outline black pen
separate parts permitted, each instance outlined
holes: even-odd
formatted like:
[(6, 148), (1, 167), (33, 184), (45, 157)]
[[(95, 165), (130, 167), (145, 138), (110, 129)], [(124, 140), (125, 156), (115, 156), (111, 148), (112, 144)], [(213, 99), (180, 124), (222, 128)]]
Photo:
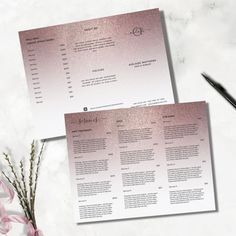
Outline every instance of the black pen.
[(211, 78), (210, 77), (210, 76), (205, 73), (201, 73), (201, 74), (211, 86), (215, 88), (229, 103), (236, 108), (236, 101), (227, 91), (222, 85), (215, 81)]

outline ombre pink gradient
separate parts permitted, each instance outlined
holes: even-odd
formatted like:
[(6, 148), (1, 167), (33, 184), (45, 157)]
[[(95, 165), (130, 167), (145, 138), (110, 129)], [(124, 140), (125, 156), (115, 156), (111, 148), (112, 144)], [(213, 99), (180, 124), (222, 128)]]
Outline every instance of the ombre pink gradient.
[[(75, 218), (76, 223), (120, 219), (186, 213), (196, 212), (213, 211), (216, 209), (215, 203), (214, 188), (211, 159), (208, 125), (207, 106), (205, 102), (192, 102), (194, 103), (172, 104), (138, 108), (120, 109), (93, 112), (65, 114), (65, 118), (69, 161)], [(100, 218), (81, 219), (78, 210), (78, 205), (97, 203), (101, 203), (110, 199), (113, 195), (121, 197), (126, 194), (122, 190), (128, 190), (128, 187), (123, 187), (121, 174), (127, 172), (121, 168), (119, 152), (124, 149), (119, 148), (118, 130), (123, 129), (135, 129), (152, 127), (152, 139), (144, 140), (134, 143), (127, 144), (127, 150), (154, 149), (155, 156), (153, 161), (144, 162), (140, 164), (126, 166), (129, 172), (155, 170), (156, 181), (141, 187), (136, 187), (132, 189), (131, 194), (158, 192), (158, 204), (142, 208), (124, 210), (124, 201), (121, 199), (114, 204), (114, 214), (111, 216), (104, 216)], [(109, 167), (108, 171), (94, 175), (88, 175), (81, 181), (75, 173), (75, 165), (78, 155), (73, 152), (74, 146), (72, 141), (87, 139), (100, 138), (107, 137), (107, 149), (91, 153), (85, 153), (80, 155), (80, 160), (98, 160), (102, 159), (109, 153), (115, 153), (109, 160)], [(167, 169), (170, 168), (166, 164), (175, 164), (176, 168), (196, 166), (201, 166), (202, 172), (200, 179), (189, 179), (188, 181), (175, 183), (177, 186), (175, 190), (201, 188), (204, 190), (204, 200), (200, 201), (193, 201), (187, 204), (170, 204), (169, 199), (169, 186), (174, 184), (168, 182)], [(110, 180), (112, 181), (112, 192), (100, 196), (85, 198), (78, 198), (76, 187), (78, 183), (91, 182), (100, 180)], [(165, 147), (184, 146), (185, 145), (199, 145), (199, 155), (185, 160), (167, 162), (165, 154)], [(196, 135), (192, 135), (170, 141), (164, 139), (164, 126), (171, 125), (183, 125), (185, 124), (196, 124), (198, 128)], [(75, 131), (84, 130), (89, 129), (92, 131), (83, 133), (78, 132), (79, 136), (75, 138)], [(116, 120), (123, 121), (124, 127), (118, 129)], [(95, 120), (98, 122), (91, 122), (83, 123), (82, 120)], [(116, 175), (115, 179), (111, 180), (110, 175)], [(86, 203), (79, 203), (79, 200), (86, 200)], [(168, 116), (171, 118), (162, 118)], [(165, 188), (158, 189), (161, 186)], [(159, 144), (154, 146), (155, 143)]]
[[(85, 106), (89, 111), (131, 107), (140, 102), (161, 99), (159, 103), (174, 104), (174, 99), (166, 53), (160, 17), (160, 13), (158, 9), (152, 9), (143, 11), (66, 24), (42, 28), (23, 31), (19, 32), (20, 41), (31, 102), (35, 126), (36, 137), (40, 139), (51, 138), (65, 135), (64, 113), (82, 112)], [(109, 37), (114, 41), (115, 46), (102, 48), (96, 51), (87, 51), (75, 52), (74, 49), (77, 43), (100, 39)], [(116, 74), (117, 82), (88, 87), (82, 87), (82, 80)], [(38, 75), (44, 103), (36, 104), (35, 87), (32, 74), (32, 67), (30, 59), (35, 59)], [(62, 59), (62, 52), (65, 52), (70, 74), (65, 77), (65, 72)], [(135, 68), (129, 64), (147, 61), (156, 60), (149, 65)], [(74, 99), (69, 99), (68, 86), (72, 86)], [(132, 32), (136, 29), (141, 29), (140, 35), (136, 35)], [(102, 68), (105, 70), (94, 73), (93, 71)], [(62, 49), (60, 45), (64, 45), (65, 51), (60, 51)], [(71, 84), (67, 84), (67, 76)], [(87, 30), (95, 28), (97, 30)]]

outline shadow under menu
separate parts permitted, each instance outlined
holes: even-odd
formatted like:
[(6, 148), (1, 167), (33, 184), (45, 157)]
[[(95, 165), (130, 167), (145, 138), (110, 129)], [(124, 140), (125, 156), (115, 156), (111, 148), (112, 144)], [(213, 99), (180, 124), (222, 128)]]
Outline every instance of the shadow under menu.
[(170, 75), (172, 86), (174, 97), (175, 103), (178, 103), (179, 101), (177, 90), (175, 79), (174, 71), (173, 67), (173, 63), (172, 62), (170, 49), (168, 36), (167, 31), (165, 19), (164, 12), (162, 11), (160, 11), (160, 17), (162, 28), (164, 40), (166, 52), (169, 68)]

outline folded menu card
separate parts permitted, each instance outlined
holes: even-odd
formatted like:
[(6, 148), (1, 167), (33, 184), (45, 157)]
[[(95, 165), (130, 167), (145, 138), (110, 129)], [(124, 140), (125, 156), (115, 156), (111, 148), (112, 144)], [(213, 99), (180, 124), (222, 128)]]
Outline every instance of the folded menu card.
[(127, 107), (153, 105), (167, 103), (174, 103), (173, 95), (160, 18), (160, 14), (158, 9), (137, 12), (73, 23), (30, 30), (19, 32), (22, 51), (36, 130), (36, 137), (40, 139), (65, 136), (64, 113), (88, 111)]
[(208, 211), (215, 211), (214, 191), (208, 129), (208, 120), (205, 102), (155, 106), (80, 113), (65, 114), (66, 130), (68, 147), (75, 218), (77, 223), (161, 215)]

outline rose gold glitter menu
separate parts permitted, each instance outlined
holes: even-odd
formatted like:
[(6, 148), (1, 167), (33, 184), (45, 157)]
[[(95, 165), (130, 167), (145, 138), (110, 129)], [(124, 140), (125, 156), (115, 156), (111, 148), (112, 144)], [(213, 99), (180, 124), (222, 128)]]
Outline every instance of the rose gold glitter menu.
[(75, 221), (79, 223), (151, 216), (210, 211), (215, 211), (215, 203), (208, 129), (208, 120), (205, 102), (191, 103), (111, 110), (81, 113), (65, 114), (66, 129), (71, 177)]
[(158, 9), (143, 11), (67, 24), (24, 31), (19, 33), (26, 74), (35, 124), (37, 138), (43, 139), (65, 135), (64, 118), (64, 113), (78, 112), (151, 105), (167, 103), (174, 103), (171, 83), (159, 13)]

